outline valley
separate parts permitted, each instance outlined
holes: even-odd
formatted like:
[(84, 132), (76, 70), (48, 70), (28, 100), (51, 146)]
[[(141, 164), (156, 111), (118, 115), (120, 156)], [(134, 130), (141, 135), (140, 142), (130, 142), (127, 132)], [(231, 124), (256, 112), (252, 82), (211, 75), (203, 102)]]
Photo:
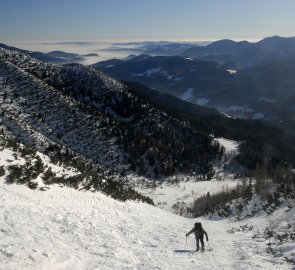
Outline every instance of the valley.
[[(250, 85), (264, 85), (263, 77), (269, 78), (269, 71), (263, 65), (259, 70), (255, 67), (241, 70), (215, 62), (180, 56), (158, 56), (140, 55), (125, 59), (109, 60), (90, 67), (75, 63), (52, 65), (51, 60), (41, 61), (29, 52), (1, 46), (0, 51), (0, 234), (3, 241), (0, 245), (0, 265), (7, 269), (115, 269), (223, 269), (290, 269), (294, 264), (294, 191), (295, 139), (293, 135), (274, 126), (272, 120), (266, 118), (266, 111), (272, 109), (267, 116), (282, 121), (277, 115), (285, 111), (274, 106), (280, 94), (274, 88), (270, 97), (267, 92), (275, 83), (255, 88)], [(210, 236), (204, 253), (194, 252), (195, 244), (193, 237), (184, 238), (195, 222), (201, 222)], [(291, 104), (292, 89), (281, 98)], [(258, 104), (265, 103), (264, 110), (253, 109), (258, 96)], [(223, 103), (231, 109), (218, 111)], [(167, 49), (158, 47), (152, 49), (158, 53)], [(50, 57), (64, 57), (58, 51)], [(287, 72), (281, 72), (281, 77), (290, 76)], [(171, 45), (170, 49), (175, 52), (177, 45)], [(244, 90), (248, 85), (252, 92)]]

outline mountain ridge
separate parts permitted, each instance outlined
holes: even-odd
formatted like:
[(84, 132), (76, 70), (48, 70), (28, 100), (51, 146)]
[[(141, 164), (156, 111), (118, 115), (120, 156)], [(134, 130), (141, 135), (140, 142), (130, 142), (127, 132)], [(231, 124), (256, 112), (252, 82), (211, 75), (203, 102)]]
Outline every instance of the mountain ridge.
[[(189, 124), (178, 120), (162, 112), (131, 93), (128, 87), (91, 67), (85, 67), (77, 64), (73, 65), (58, 66), (42, 63), (26, 55), (1, 49), (1, 75), (4, 87), (2, 98), (5, 102), (0, 106), (5, 118), (19, 110), (23, 112), (18, 117), (18, 121), (11, 121), (18, 126), (22, 121), (62, 144), (103, 164), (116, 168), (117, 171), (122, 172), (130, 169), (140, 174), (159, 174), (169, 175), (176, 170), (194, 170), (210, 173), (210, 161), (219, 150), (219, 145), (211, 145), (212, 139), (192, 129)], [(193, 146), (198, 151), (193, 153), (188, 150)], [(48, 115), (46, 111), (51, 112), (52, 116)], [(23, 87), (18, 86), (20, 80)], [(170, 156), (165, 156), (167, 150)]]
[[(268, 63), (274, 58), (279, 59), (287, 59), (290, 55), (295, 56), (295, 51), (294, 47), (295, 43), (295, 37), (290, 37), (286, 38), (278, 36), (271, 37), (268, 37), (254, 43), (243, 41), (238, 42), (231, 40), (222, 40), (214, 42), (206, 46), (199, 48), (200, 47), (190, 48), (181, 54), (183, 56), (197, 58), (201, 60), (214, 61), (227, 66), (231, 68), (240, 70), (246, 68), (252, 67), (254, 65)], [(231, 45), (228, 47), (224, 45)]]
[[(180, 173), (189, 174), (196, 173), (209, 180), (214, 174), (213, 162), (221, 158), (223, 154), (223, 149), (212, 137), (217, 136), (242, 141), (240, 154), (236, 159), (247, 168), (254, 169), (267, 158), (271, 169), (282, 161), (294, 163), (293, 147), (287, 145), (293, 145), (294, 138), (259, 121), (243, 121), (227, 117), (217, 113), (203, 115), (196, 110), (197, 107), (183, 109), (184, 103), (178, 108), (171, 104), (178, 101), (173, 98), (170, 105), (163, 99), (155, 99), (156, 92), (150, 89), (151, 94), (143, 96), (145, 89), (141, 89), (135, 85), (128, 86), (91, 67), (87, 67), (77, 64), (70, 64), (62, 66), (52, 65), (40, 62), (24, 54), (0, 49), (1, 61), (0, 69), (2, 101), (1, 108), (2, 118), (6, 126), (10, 127), (19, 138), (24, 137), (32, 144), (40, 145), (41, 151), (48, 143), (46, 138), (65, 146), (98, 163), (113, 169), (118, 173), (126, 174), (130, 172), (145, 176), (151, 179), (159, 178)], [(46, 140), (42, 143), (42, 134)], [(255, 135), (251, 132), (256, 129)]]
[(0, 43), (0, 48), (7, 49), (9, 50), (18, 52), (23, 53), (32, 57), (38, 60), (54, 64), (61, 64), (74, 62), (78, 62), (84, 60), (83, 56), (80, 55), (75, 53), (69, 53), (62, 51), (53, 51), (46, 53), (41, 52), (37, 51), (32, 51), (20, 49), (16, 47), (10, 46)]

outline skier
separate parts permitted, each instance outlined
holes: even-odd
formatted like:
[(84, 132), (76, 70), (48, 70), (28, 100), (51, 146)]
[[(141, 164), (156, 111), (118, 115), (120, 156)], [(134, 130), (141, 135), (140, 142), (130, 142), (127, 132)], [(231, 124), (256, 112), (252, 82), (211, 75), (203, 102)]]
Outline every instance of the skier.
[(203, 237), (204, 239), (204, 234), (206, 235), (206, 239), (208, 242), (208, 235), (206, 231), (202, 228), (202, 224), (199, 222), (197, 222), (192, 230), (187, 233), (186, 236), (187, 237), (192, 233), (196, 234), (195, 235), (197, 251), (199, 251), (199, 240), (201, 243), (202, 247), (202, 251), (204, 251), (204, 242)]

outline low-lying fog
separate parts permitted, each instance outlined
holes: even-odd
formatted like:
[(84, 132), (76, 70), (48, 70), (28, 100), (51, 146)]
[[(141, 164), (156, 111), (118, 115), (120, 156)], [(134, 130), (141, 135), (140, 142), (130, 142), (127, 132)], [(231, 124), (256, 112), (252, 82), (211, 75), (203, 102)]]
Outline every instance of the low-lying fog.
[[(62, 51), (70, 53), (75, 53), (83, 56), (84, 60), (79, 63), (87, 65), (93, 64), (97, 62), (102, 61), (113, 58), (121, 58), (126, 57), (131, 54), (137, 54), (141, 53), (135, 48), (138, 46), (134, 45), (126, 44), (118, 46), (118, 45), (114, 46), (112, 42), (88, 41), (83, 41), (65, 42), (61, 41), (57, 42), (51, 42), (42, 41), (38, 42), (8, 42), (5, 44), (12, 46), (22, 49), (33, 51), (39, 51), (45, 53), (53, 51)], [(91, 55), (87, 57), (87, 54), (97, 54), (98, 56)], [(109, 48), (113, 49), (105, 50)]]

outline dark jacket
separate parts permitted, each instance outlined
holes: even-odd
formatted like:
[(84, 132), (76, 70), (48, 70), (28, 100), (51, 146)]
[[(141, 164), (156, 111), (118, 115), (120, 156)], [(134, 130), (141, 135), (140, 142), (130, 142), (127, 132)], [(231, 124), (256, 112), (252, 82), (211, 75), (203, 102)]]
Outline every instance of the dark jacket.
[(189, 234), (194, 233), (196, 238), (202, 238), (204, 234), (206, 235), (206, 239), (208, 242), (208, 235), (206, 231), (202, 228), (199, 228), (195, 227), (190, 231), (188, 232), (186, 236), (191, 235)]

